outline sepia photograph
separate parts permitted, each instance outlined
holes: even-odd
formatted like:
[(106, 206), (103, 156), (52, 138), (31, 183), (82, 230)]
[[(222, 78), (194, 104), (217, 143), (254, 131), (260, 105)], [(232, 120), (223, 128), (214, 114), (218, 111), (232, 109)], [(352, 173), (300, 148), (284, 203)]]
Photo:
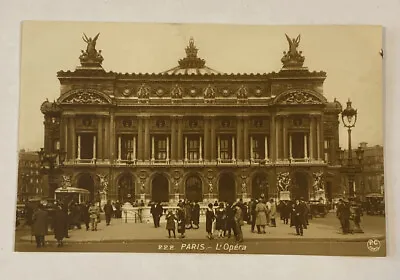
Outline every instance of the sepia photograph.
[(384, 57), (381, 26), (343, 25), (286, 26), (204, 24), (77, 22), (24, 21), (21, 25), (21, 52), (18, 157), (18, 177), (15, 189), (15, 252), (44, 252), (248, 254), (386, 257), (386, 213), (385, 208), (382, 61)]

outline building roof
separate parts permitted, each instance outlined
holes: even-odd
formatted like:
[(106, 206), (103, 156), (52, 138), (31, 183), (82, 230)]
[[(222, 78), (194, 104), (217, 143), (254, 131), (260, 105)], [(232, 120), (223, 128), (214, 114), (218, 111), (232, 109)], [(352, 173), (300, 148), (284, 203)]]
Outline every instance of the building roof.
[(160, 73), (163, 74), (175, 75), (178, 74), (187, 74), (191, 75), (193, 74), (197, 75), (218, 74), (224, 74), (211, 68), (205, 65), (206, 61), (198, 56), (197, 57), (198, 49), (195, 45), (193, 38), (190, 38), (189, 43), (185, 50), (186, 52), (186, 56), (178, 61), (178, 66), (165, 71)]

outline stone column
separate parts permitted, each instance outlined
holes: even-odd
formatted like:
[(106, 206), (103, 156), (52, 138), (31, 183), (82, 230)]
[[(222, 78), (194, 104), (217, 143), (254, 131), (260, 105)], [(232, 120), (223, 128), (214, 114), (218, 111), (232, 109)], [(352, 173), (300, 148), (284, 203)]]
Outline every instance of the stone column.
[(250, 136), (250, 161), (252, 162), (254, 161), (253, 154), (253, 138), (254, 137)]
[(118, 152), (118, 156), (117, 160), (120, 161), (121, 161), (121, 156), (122, 140), (120, 134), (118, 137), (118, 149), (117, 154)]
[(137, 158), (139, 161), (143, 161), (144, 157), (144, 145), (143, 141), (144, 136), (143, 132), (144, 130), (143, 119), (142, 117), (138, 117), (138, 149)]
[(310, 151), (309, 156), (311, 161), (315, 160), (314, 159), (314, 128), (315, 120), (314, 116), (310, 116), (310, 130), (309, 145), (309, 149)]
[(172, 161), (175, 161), (176, 159), (177, 139), (176, 130), (176, 118), (174, 115), (171, 119), (171, 155), (170, 157)]
[(179, 116), (178, 120), (177, 118), (178, 126), (178, 137), (177, 141), (178, 143), (177, 156), (177, 160), (180, 162), (182, 162), (183, 158), (183, 154), (182, 156), (183, 150), (183, 143), (182, 145), (183, 139), (183, 116)]
[(147, 115), (145, 118), (144, 116), (144, 159), (145, 161), (149, 161), (150, 159), (150, 146), (149, 148), (150, 140), (150, 130), (149, 125), (150, 119)]
[(273, 162), (276, 161), (276, 134), (275, 119), (275, 115), (273, 115), (271, 116), (270, 125), (270, 140), (271, 144), (270, 149), (271, 155), (270, 157)]
[(279, 161), (281, 158), (279, 151), (280, 143), (280, 136), (279, 138), (280, 132), (280, 126), (281, 118), (277, 116), (275, 120), (276, 122), (276, 126), (275, 124), (276, 129), (275, 134), (276, 138), (275, 143), (276, 157), (276, 161)]
[(169, 152), (170, 154), (169, 147), (169, 138), (167, 135), (166, 142), (166, 161), (169, 161)]
[(243, 119), (243, 135), (244, 139), (243, 144), (244, 142), (243, 149), (243, 158), (245, 162), (249, 162), (250, 157), (249, 152), (250, 154), (249, 147), (249, 118), (248, 116), (244, 116)]
[(235, 161), (236, 160), (235, 153), (235, 138), (236, 137), (232, 136), (232, 161)]
[(97, 145), (96, 141), (97, 143), (97, 138), (94, 134), (93, 139), (93, 159), (94, 161), (97, 157), (97, 152), (96, 154), (97, 150)]
[(317, 157), (318, 161), (321, 161), (321, 156), (322, 150), (321, 152), (321, 147), (323, 147), (323, 145), (321, 145), (321, 141), (322, 137), (321, 136), (322, 132), (321, 125), (321, 116), (318, 116), (317, 121)]
[(75, 160), (76, 158), (76, 137), (77, 137), (75, 129), (75, 116), (70, 118), (70, 122), (71, 134), (70, 132), (71, 140), (71, 156), (72, 160)]
[(132, 149), (133, 147), (132, 152), (132, 159), (133, 161), (136, 160), (136, 137), (134, 136), (133, 135)]
[(308, 151), (307, 146), (307, 135), (308, 134), (304, 133), (304, 159), (307, 159), (308, 158), (308, 154), (307, 149)]
[(114, 112), (111, 112), (110, 118), (110, 122), (109, 141), (110, 146), (109, 147), (109, 156), (111, 164), (115, 159), (115, 153), (116, 147), (115, 143), (116, 139), (115, 119)]
[(97, 135), (98, 143), (98, 153), (97, 157), (99, 160), (103, 160), (103, 118), (104, 117), (100, 116), (98, 118), (98, 131)]
[(65, 161), (67, 161), (69, 160), (71, 156), (69, 151), (70, 147), (68, 147), (68, 125), (69, 119), (65, 116), (63, 116), (63, 126), (62, 128), (64, 132), (63, 133), (63, 142), (61, 147), (64, 149), (65, 155)]
[(290, 132), (289, 135), (289, 156), (290, 160), (293, 160), (292, 147), (292, 136)]
[(288, 159), (288, 154), (287, 147), (288, 149), (287, 136), (287, 128), (288, 116), (283, 116), (283, 149), (283, 159), (286, 160)]
[(151, 161), (154, 161), (155, 159), (155, 140), (153, 135), (151, 138)]
[(187, 162), (188, 160), (188, 140), (186, 136), (184, 139), (185, 140), (184, 143), (184, 161)]
[(199, 161), (202, 161), (203, 160), (202, 155), (202, 138), (200, 135), (199, 140)]
[(217, 160), (220, 161), (221, 160), (220, 155), (220, 136), (218, 136), (217, 145)]
[[(210, 121), (211, 121), (211, 145), (210, 149), (211, 153), (210, 152), (211, 161), (215, 161), (217, 158), (216, 154), (215, 156), (216, 150), (216, 121), (215, 117), (212, 117)], [(218, 157), (219, 159), (219, 154)]]
[(204, 155), (204, 159), (205, 161), (209, 161), (210, 159), (211, 148), (210, 147), (211, 138), (210, 133), (210, 128), (209, 117), (205, 116), (207, 117), (204, 117)]
[(106, 117), (104, 117), (103, 122), (104, 129), (104, 133), (103, 154), (103, 159), (105, 160), (109, 160), (109, 148), (110, 150), (109, 138), (111, 137), (109, 133), (109, 119)]
[(236, 142), (236, 157), (238, 161), (241, 160), (243, 160), (243, 140), (244, 136), (243, 129), (243, 122), (241, 117), (237, 117), (237, 121)]
[(76, 159), (79, 160), (80, 160), (81, 156), (81, 137), (79, 134), (77, 137), (77, 143), (78, 141), (77, 146), (77, 155)]
[(264, 143), (265, 156), (264, 157), (265, 161), (269, 160), (268, 159), (268, 138), (269, 137), (265, 136)]

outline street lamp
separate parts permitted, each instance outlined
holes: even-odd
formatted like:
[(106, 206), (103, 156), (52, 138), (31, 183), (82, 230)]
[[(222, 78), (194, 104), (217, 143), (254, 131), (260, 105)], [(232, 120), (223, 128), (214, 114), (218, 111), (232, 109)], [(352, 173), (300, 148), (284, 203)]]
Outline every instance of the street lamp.
[(65, 160), (66, 153), (62, 150), (57, 149), (54, 153), (44, 151), (44, 148), (40, 148), (40, 151), (37, 152), (39, 156), (39, 160), (42, 174), (47, 174), (49, 177), (49, 197), (53, 198), (54, 192), (53, 188), (52, 190), (51, 188), (52, 183), (51, 185), (50, 179), (53, 179), (54, 172), (62, 166)]
[(364, 152), (364, 150), (360, 147), (355, 151), (358, 162), (357, 164), (354, 164), (353, 159), (353, 152), (351, 142), (351, 129), (354, 128), (357, 121), (357, 110), (352, 107), (352, 103), (349, 98), (346, 108), (341, 112), (341, 116), (344, 127), (346, 127), (348, 131), (348, 155), (346, 165), (344, 162), (344, 152), (340, 147), (338, 150), (338, 157), (340, 165), (342, 165), (342, 173), (347, 174), (349, 186), (349, 197), (355, 198), (356, 195), (354, 182), (356, 173), (361, 173), (361, 168)]

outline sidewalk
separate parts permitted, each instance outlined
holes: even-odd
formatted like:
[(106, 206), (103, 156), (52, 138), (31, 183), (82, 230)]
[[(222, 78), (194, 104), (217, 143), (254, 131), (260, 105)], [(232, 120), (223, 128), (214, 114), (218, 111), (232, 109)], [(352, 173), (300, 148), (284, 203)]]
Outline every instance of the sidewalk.
[[(106, 226), (104, 219), (98, 226), (98, 231), (86, 231), (83, 225), (82, 229), (75, 229), (70, 231), (70, 238), (64, 240), (68, 243), (85, 243), (106, 242), (111, 243), (134, 242), (164, 241), (168, 240), (168, 233), (165, 227), (165, 222), (161, 221), (161, 228), (154, 228), (153, 224), (149, 223), (125, 223), (125, 221), (120, 219), (113, 219), (110, 226)], [(372, 238), (383, 240), (385, 236), (377, 233), (369, 232), (343, 235), (339, 229), (331, 226), (310, 223), (309, 228), (304, 230), (304, 236), (296, 236), (295, 229), (283, 224), (278, 219), (276, 228), (266, 227), (266, 234), (251, 233), (251, 229), (250, 225), (245, 224), (242, 228), (245, 241), (260, 241), (264, 240), (269, 241), (274, 240), (278, 241), (282, 240), (296, 240), (311, 241), (316, 240), (330, 242), (365, 242)], [(201, 222), (199, 230), (192, 229), (186, 230), (184, 241), (207, 241), (205, 229), (205, 224)], [(47, 242), (55, 242), (54, 235), (49, 235), (45, 237)], [(19, 240), (24, 241), (31, 241), (31, 236), (24, 236)]]

